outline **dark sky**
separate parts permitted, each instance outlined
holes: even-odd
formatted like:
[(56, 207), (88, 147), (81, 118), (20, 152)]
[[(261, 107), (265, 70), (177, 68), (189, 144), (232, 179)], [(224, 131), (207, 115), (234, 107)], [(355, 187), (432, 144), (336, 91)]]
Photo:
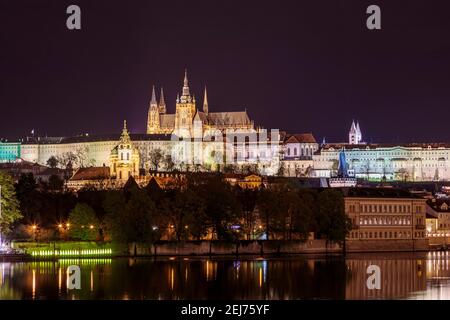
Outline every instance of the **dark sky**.
[[(119, 132), (123, 119), (127, 119), (132, 132), (144, 132), (152, 84), (164, 87), (169, 111), (174, 113), (176, 93), (181, 91), (184, 68), (188, 68), (190, 85), (201, 106), (203, 86), (207, 84), (210, 111), (229, 111), (247, 109), (252, 119), (266, 128), (278, 128), (294, 133), (312, 131), (319, 141), (325, 136), (328, 142), (345, 140), (352, 119), (359, 119), (365, 141), (373, 142), (450, 141), (450, 18), (448, 1), (336, 1), (253, 1), (247, 0), (161, 1), (0, 0), (0, 137), (16, 138), (25, 136), (34, 127), (39, 135), (70, 135), (86, 132), (93, 134)], [(80, 5), (82, 12), (82, 31), (71, 31), (66, 28), (66, 7), (71, 4)], [(382, 30), (371, 31), (366, 28), (366, 9), (369, 4), (378, 4), (382, 11)]]

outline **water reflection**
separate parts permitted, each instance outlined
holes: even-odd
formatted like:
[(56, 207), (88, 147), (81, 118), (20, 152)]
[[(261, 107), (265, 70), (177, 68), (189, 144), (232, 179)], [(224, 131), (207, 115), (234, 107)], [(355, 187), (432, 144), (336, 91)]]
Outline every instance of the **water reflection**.
[[(449, 256), (448, 252), (431, 252), (422, 254), (380, 254), (350, 255), (345, 259), (341, 257), (297, 257), (264, 259), (260, 258), (224, 259), (177, 258), (153, 259), (63, 259), (58, 261), (34, 262), (0, 263), (0, 299), (399, 299), (450, 299), (450, 283)], [(81, 290), (68, 290), (66, 268), (71, 265), (79, 265), (81, 272)], [(369, 290), (366, 285), (368, 275), (366, 271), (369, 265), (379, 265), (381, 272), (381, 290)]]

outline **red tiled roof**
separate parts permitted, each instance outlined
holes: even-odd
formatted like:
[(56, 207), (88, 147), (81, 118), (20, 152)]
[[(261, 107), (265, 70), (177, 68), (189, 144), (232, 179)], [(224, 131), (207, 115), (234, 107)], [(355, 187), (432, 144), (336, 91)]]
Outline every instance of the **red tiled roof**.
[(301, 133), (303, 134), (298, 134), (286, 135), (286, 138), (285, 143), (317, 143), (317, 142), (312, 133)]
[(87, 168), (81, 168), (77, 170), (70, 180), (92, 180), (109, 179), (110, 177), (110, 168), (108, 167), (89, 167)]

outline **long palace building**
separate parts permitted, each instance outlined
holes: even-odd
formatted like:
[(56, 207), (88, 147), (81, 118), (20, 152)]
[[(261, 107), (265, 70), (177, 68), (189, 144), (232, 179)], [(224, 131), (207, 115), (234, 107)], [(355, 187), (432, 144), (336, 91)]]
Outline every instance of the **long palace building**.
[(319, 150), (313, 156), (314, 175), (317, 177), (330, 177), (336, 172), (340, 152), (344, 151), (349, 173), (357, 178), (362, 178), (368, 180), (405, 181), (435, 181), (450, 180), (450, 143), (407, 143), (403, 144), (381, 143), (363, 143), (361, 132), (358, 122), (355, 127), (353, 122), (349, 134), (349, 143), (338, 143), (322, 144)]

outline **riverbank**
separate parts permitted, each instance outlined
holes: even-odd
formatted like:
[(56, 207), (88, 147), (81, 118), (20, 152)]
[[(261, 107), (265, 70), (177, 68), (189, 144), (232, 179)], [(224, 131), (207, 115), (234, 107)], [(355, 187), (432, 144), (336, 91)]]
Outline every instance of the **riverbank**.
[(216, 241), (160, 241), (153, 243), (132, 243), (128, 245), (109, 242), (82, 242), (68, 241), (46, 242), (13, 242), (12, 247), (30, 256), (34, 259), (46, 259), (75, 257), (82, 258), (137, 257), (178, 256), (234, 256), (238, 255), (265, 256), (279, 256), (297, 254), (331, 254), (385, 252), (408, 252), (425, 251), (436, 249), (431, 247), (427, 239), (423, 240), (370, 240), (348, 241), (344, 244), (331, 242), (321, 239), (303, 241), (295, 240), (290, 241), (272, 240), (256, 240), (232, 242)]

